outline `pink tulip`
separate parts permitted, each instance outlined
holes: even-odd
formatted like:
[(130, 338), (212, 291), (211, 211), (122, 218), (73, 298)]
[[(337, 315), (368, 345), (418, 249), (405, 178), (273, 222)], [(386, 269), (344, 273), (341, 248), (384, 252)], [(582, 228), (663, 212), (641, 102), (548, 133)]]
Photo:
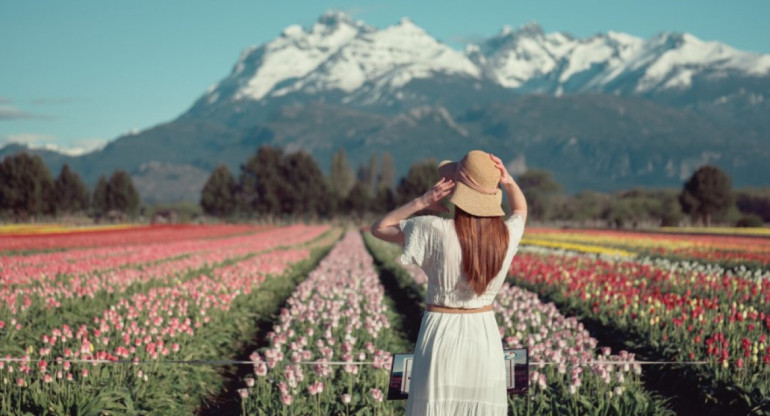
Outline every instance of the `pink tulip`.
[(323, 383), (319, 382), (317, 382), (308, 386), (308, 390), (311, 395), (315, 395), (320, 393), (323, 392)]
[(241, 388), (237, 390), (241, 398), (244, 399), (248, 398), (249, 394), (249, 390), (245, 388)]
[(382, 402), (383, 400), (383, 396), (382, 391), (376, 388), (372, 388), (370, 391), (370, 393), (373, 399), (378, 402)]

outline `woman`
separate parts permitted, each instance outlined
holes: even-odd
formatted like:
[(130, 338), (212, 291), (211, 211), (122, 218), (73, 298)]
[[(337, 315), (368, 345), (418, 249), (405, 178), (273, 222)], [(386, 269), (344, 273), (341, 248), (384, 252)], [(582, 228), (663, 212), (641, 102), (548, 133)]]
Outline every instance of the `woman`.
[[(404, 245), (401, 262), (418, 264), (429, 277), (425, 311), (415, 349), (406, 415), (507, 415), (506, 379), (501, 338), (492, 308), (492, 303), (505, 278), (522, 236), (527, 213), (526, 198), (499, 158), (481, 151), (471, 151), (459, 162), (441, 162), (439, 169), (441, 179), (425, 194), (387, 214), (372, 226), (373, 235), (384, 240)], [(408, 217), (423, 209), (447, 211), (439, 202), (452, 192), (450, 200), (455, 206), (454, 220), (432, 216)], [(497, 184), (505, 188), (513, 215), (503, 221), (502, 193)]]

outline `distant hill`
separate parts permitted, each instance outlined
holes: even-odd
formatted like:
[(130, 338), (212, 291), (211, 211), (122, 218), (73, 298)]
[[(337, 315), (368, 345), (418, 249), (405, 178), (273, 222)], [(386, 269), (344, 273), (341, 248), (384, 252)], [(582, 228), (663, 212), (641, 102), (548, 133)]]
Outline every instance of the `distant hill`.
[[(101, 150), (75, 157), (37, 149), (54, 174), (66, 161), (91, 184), (117, 167), (131, 172), (145, 201), (196, 200), (209, 171), (224, 162), (238, 175), (238, 166), (263, 143), (310, 151), (326, 170), (334, 152), (342, 146), (354, 166), (386, 151), (393, 155), (398, 173), (403, 175), (412, 163), (423, 158), (457, 158), (472, 148), (492, 149), (519, 172), (532, 167), (551, 170), (569, 192), (590, 189), (608, 191), (636, 186), (677, 187), (700, 165), (713, 162), (728, 172), (736, 186), (764, 186), (770, 176), (770, 116), (770, 56), (740, 51), (718, 42), (704, 42), (686, 33), (663, 33), (647, 40), (615, 32), (579, 39), (562, 32), (546, 34), (536, 25), (502, 29), (498, 34), (459, 52), (443, 44), (408, 19), (380, 30), (335, 11), (324, 15), (311, 27), (289, 26), (273, 41), (245, 49), (229, 75), (211, 87), (177, 119), (114, 140)], [(0, 156), (21, 150), (17, 144), (0, 149)]]

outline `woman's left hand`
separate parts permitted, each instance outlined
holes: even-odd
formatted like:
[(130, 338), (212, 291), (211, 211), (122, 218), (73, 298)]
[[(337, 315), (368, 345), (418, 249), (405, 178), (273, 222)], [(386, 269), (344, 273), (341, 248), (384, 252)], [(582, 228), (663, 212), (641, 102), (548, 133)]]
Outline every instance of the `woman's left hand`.
[(506, 185), (514, 183), (512, 176), (508, 172), (505, 166), (500, 158), (490, 153), (490, 157), (493, 161), (495, 163), (495, 167), (501, 172), (501, 177), (499, 183), (501, 185)]
[(443, 199), (452, 192), (455, 186), (455, 182), (453, 180), (442, 177), (434, 186), (421, 196), (418, 198), (420, 203), (424, 209), (432, 210), (442, 212), (447, 212), (449, 211), (447, 207), (441, 204), (441, 200)]

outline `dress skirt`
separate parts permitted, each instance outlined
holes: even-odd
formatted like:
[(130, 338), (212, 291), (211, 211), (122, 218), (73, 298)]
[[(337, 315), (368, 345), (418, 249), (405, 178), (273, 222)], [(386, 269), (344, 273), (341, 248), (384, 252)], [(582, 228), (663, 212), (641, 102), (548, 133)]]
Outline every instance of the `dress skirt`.
[(502, 342), (493, 311), (462, 314), (431, 312), (426, 311), (423, 316), (414, 354), (406, 415), (419, 416), (425, 415), (436, 416), (456, 415), (491, 416), (506, 416), (508, 407)]

